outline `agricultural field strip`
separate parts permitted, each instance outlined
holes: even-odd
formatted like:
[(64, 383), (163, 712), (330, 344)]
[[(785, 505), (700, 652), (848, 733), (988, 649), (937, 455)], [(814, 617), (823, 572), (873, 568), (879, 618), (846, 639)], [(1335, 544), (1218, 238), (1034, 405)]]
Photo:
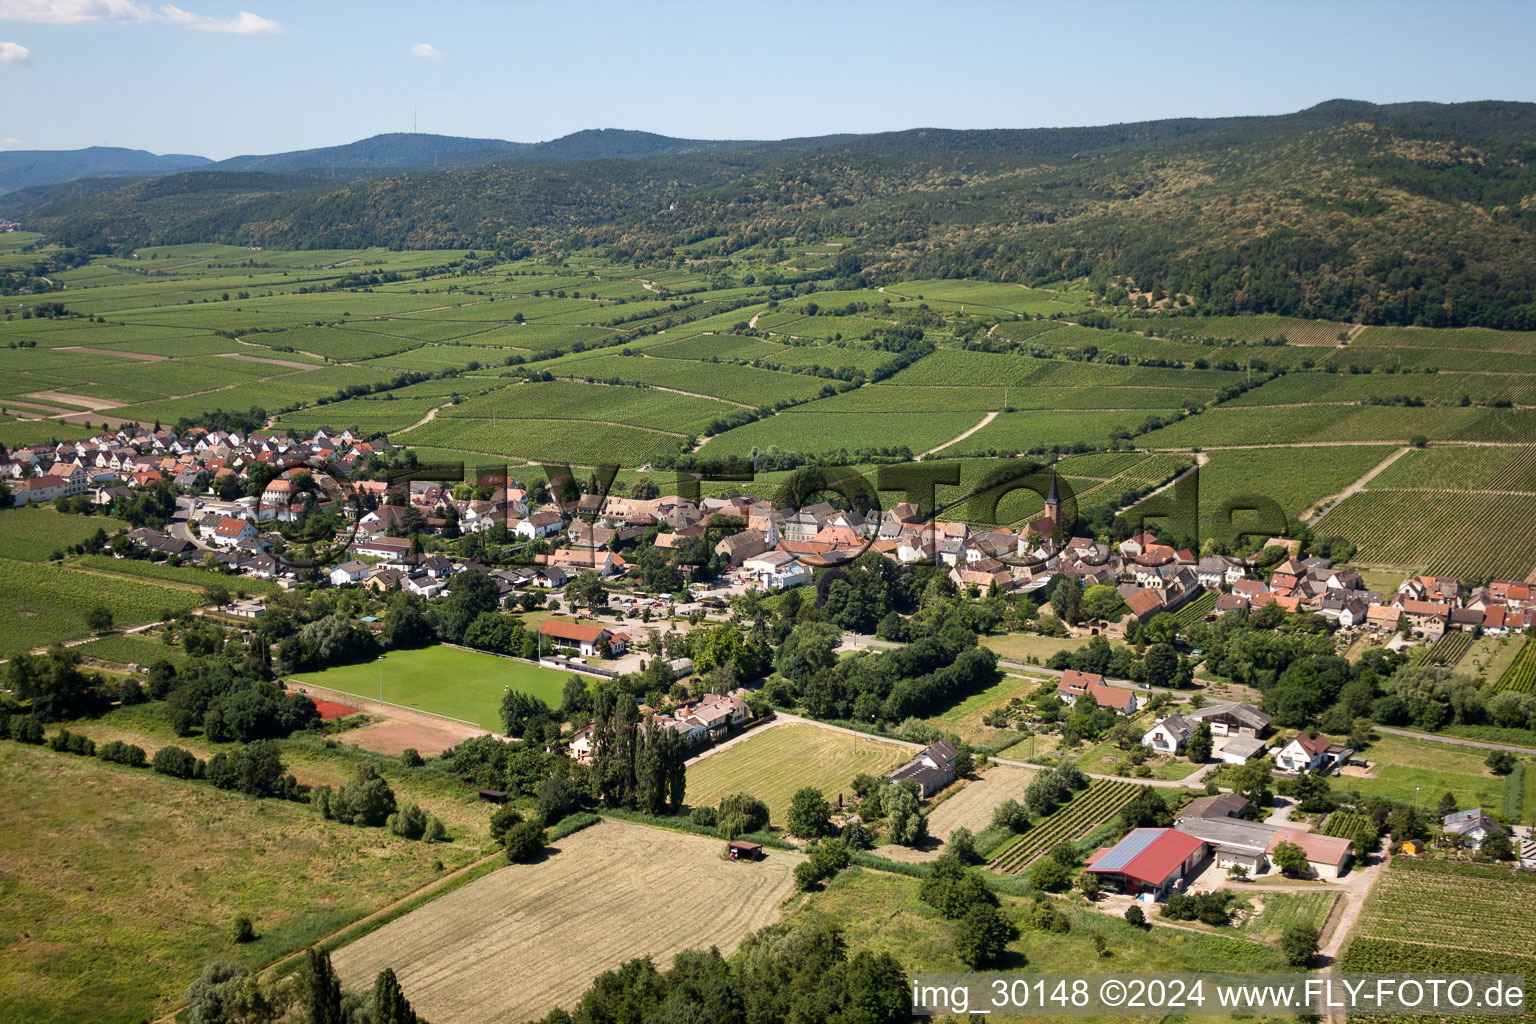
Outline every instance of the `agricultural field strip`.
[[(1359, 919), (1357, 936), (1536, 958), (1536, 930), (1530, 926), (1536, 919), (1536, 884), (1496, 885), (1485, 879), (1475, 885), (1456, 875), (1424, 871), (1389, 870), (1382, 873)], [(1500, 921), (1503, 927), (1491, 926)]]
[(1137, 788), (1133, 782), (1090, 780), (1089, 788), (1079, 793), (992, 858), (988, 865), (990, 869), (1007, 874), (1018, 874), (1060, 842), (1080, 840), (1099, 825), (1109, 820), (1134, 798)]
[[(442, 897), (336, 951), (332, 958), (345, 985), (363, 988), (382, 967), (392, 966), (416, 1009), (430, 1019), (482, 1024), (539, 1017), (555, 1006), (570, 1007), (593, 976), (633, 957), (649, 955), (660, 966), (682, 949), (715, 946), (729, 954), (748, 932), (778, 919), (780, 902), (791, 893), (791, 869), (803, 859), (797, 854), (774, 849), (763, 863), (737, 863), (724, 860), (716, 840), (609, 820), (561, 840), (549, 858), (537, 864), (508, 866)], [(508, 983), (508, 970), (516, 973), (516, 984)]]

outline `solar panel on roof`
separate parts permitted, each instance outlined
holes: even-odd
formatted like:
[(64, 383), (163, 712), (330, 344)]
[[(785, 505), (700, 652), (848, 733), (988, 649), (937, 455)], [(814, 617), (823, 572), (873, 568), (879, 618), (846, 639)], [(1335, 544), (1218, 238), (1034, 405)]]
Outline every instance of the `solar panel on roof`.
[(1164, 830), (1158, 829), (1135, 829), (1093, 865), (1094, 870), (1121, 871), (1158, 838)]

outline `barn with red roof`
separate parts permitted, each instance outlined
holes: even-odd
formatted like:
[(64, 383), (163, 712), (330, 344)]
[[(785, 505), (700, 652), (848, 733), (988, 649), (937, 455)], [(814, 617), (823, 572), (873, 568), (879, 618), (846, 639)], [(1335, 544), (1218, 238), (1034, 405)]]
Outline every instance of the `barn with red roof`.
[(1106, 889), (1133, 894), (1150, 894), (1156, 899), (1164, 897), (1181, 886), (1185, 879), (1203, 866), (1208, 852), (1205, 841), (1167, 828), (1136, 828), (1112, 847), (1099, 849), (1088, 859), (1086, 871), (1095, 874)]

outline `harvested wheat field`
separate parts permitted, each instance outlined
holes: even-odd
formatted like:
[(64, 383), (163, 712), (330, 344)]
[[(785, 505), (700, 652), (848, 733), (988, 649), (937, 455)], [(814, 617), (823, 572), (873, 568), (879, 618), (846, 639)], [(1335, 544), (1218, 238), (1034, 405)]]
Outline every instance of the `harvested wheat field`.
[(332, 959), (346, 987), (366, 992), (379, 969), (393, 967), (412, 1006), (427, 1019), (458, 1024), (486, 1024), (540, 1018), (557, 1005), (571, 1008), (597, 974), (646, 954), (664, 968), (681, 949), (716, 946), (729, 954), (746, 934), (779, 918), (780, 904), (792, 892), (792, 869), (803, 859), (799, 854), (771, 849), (763, 862), (726, 861), (719, 841), (609, 819), (560, 841), (543, 863), (508, 866), (448, 894), (337, 950)]

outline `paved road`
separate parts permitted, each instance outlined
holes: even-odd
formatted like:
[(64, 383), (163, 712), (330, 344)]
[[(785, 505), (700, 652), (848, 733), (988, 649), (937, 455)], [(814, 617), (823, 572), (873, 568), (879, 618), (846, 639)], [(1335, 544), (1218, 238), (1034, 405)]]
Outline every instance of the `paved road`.
[(1453, 745), (1482, 749), (1504, 751), (1519, 754), (1536, 755), (1536, 748), (1487, 742), (1407, 730), (1377, 725), (1373, 728), (1379, 732), (1397, 736)]

